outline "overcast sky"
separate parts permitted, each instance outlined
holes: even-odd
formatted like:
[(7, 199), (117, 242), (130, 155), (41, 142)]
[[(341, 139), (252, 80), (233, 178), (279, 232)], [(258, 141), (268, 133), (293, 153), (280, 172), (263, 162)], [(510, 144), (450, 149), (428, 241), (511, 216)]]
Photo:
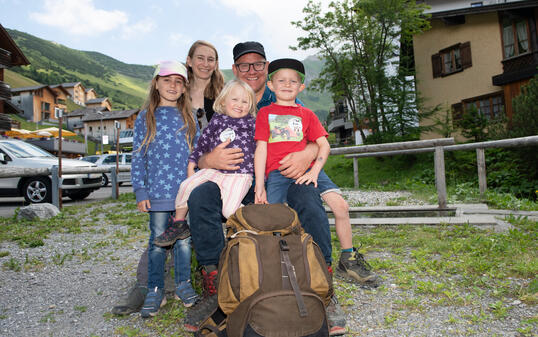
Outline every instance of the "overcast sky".
[[(261, 42), (265, 47), (268, 60), (285, 57), (303, 59), (307, 56), (315, 54), (314, 50), (293, 52), (288, 47), (297, 43), (297, 37), (304, 35), (301, 31), (292, 26), (290, 22), (301, 18), (307, 0), (171, 0), (165, 1), (159, 0), (147, 1), (123, 0), (0, 0), (0, 22), (4, 27), (26, 32), (41, 38), (59, 43), (74, 49), (100, 52), (126, 63), (152, 65), (162, 60), (173, 59), (184, 61), (189, 47), (195, 41), (199, 39), (210, 41), (218, 48), (221, 68), (230, 68), (232, 63), (232, 48), (237, 42), (253, 40)], [(322, 0), (324, 4), (329, 0)]]

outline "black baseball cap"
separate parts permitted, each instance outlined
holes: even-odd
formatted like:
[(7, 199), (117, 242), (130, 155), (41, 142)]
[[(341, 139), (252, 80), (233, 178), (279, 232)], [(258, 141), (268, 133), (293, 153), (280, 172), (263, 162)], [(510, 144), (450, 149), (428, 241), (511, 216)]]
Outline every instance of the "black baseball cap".
[(296, 71), (300, 75), (302, 83), (304, 82), (305, 74), (305, 69), (303, 63), (295, 59), (289, 58), (278, 59), (270, 62), (268, 69), (269, 79), (270, 81), (272, 77), (279, 69), (291, 69)]
[(233, 54), (234, 62), (243, 55), (249, 53), (256, 53), (262, 56), (266, 59), (266, 57), (263, 45), (258, 42), (252, 41), (248, 41), (246, 42), (242, 42), (235, 45), (233, 49)]

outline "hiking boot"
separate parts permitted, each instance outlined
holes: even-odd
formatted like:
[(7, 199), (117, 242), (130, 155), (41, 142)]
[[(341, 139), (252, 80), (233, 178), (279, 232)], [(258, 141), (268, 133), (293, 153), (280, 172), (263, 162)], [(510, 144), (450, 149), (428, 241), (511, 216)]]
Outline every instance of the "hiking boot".
[(119, 315), (128, 315), (132, 313), (140, 311), (141, 308), (144, 303), (145, 298), (148, 291), (146, 286), (141, 286), (137, 284), (129, 290), (128, 295), (124, 298), (115, 306), (111, 310), (112, 314)]
[(141, 311), (141, 315), (143, 318), (147, 318), (151, 316), (156, 316), (160, 308), (166, 304), (166, 299), (163, 289), (158, 289), (160, 288), (156, 287), (148, 292)]
[(327, 317), (329, 328), (329, 336), (337, 336), (344, 335), (346, 331), (345, 327), (346, 323), (345, 315), (339, 304), (337, 300), (336, 295), (333, 295), (326, 309)]
[(187, 311), (184, 326), (185, 330), (191, 332), (197, 332), (200, 323), (213, 313), (218, 306), (217, 290), (218, 272), (215, 265), (210, 265), (206, 266), (203, 266), (201, 270), (203, 281), (203, 288), (204, 294), (203, 298)]
[(172, 245), (178, 240), (182, 240), (187, 238), (191, 235), (189, 227), (186, 220), (180, 220), (176, 221), (171, 217), (169, 221), (168, 226), (164, 232), (153, 240), (153, 244), (160, 247), (167, 247)]
[(376, 274), (371, 271), (371, 267), (365, 260), (363, 255), (354, 247), (352, 252), (342, 252), (339, 261), (337, 269), (339, 275), (350, 281), (358, 283), (365, 287), (377, 288), (381, 283), (381, 279)]
[(180, 282), (175, 291), (175, 298), (182, 301), (184, 306), (186, 307), (190, 307), (197, 301), (198, 297), (198, 295), (194, 290), (189, 279), (186, 281)]

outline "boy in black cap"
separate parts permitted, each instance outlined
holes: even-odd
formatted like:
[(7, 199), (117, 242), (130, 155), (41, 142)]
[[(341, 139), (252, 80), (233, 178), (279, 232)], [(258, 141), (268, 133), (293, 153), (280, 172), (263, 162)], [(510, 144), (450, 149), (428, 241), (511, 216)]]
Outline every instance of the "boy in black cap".
[[(296, 103), (296, 97), (304, 88), (305, 69), (303, 63), (294, 59), (287, 58), (276, 60), (270, 63), (268, 71), (269, 76), (268, 87), (276, 94), (276, 102), (259, 110), (256, 122), (255, 138), (257, 145), (255, 156), (255, 203), (286, 203), (288, 188), (291, 184), (314, 184), (318, 189), (321, 196), (334, 213), (336, 231), (342, 250), (337, 271), (345, 277), (374, 287), (378, 285), (379, 280), (375, 274), (364, 271), (362, 256), (352, 244), (352, 234), (348, 211), (349, 206), (342, 196), (340, 190), (322, 170), (330, 151), (330, 147), (327, 138), (327, 133), (317, 117), (312, 111)], [(319, 147), (318, 155), (311, 165), (309, 170), (296, 180), (283, 176), (278, 169), (280, 160), (291, 152), (301, 151), (308, 142), (316, 142)], [(264, 185), (264, 178), (267, 179), (267, 191)]]

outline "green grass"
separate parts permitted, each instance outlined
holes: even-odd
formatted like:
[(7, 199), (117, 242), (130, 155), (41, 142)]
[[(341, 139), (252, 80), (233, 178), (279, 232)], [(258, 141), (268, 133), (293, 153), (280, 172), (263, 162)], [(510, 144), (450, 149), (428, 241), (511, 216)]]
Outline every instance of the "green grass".
[(40, 85), (40, 83), (23, 75), (19, 74), (8, 69), (4, 69), (4, 82), (10, 85), (11, 88), (29, 87), (30, 86)]

